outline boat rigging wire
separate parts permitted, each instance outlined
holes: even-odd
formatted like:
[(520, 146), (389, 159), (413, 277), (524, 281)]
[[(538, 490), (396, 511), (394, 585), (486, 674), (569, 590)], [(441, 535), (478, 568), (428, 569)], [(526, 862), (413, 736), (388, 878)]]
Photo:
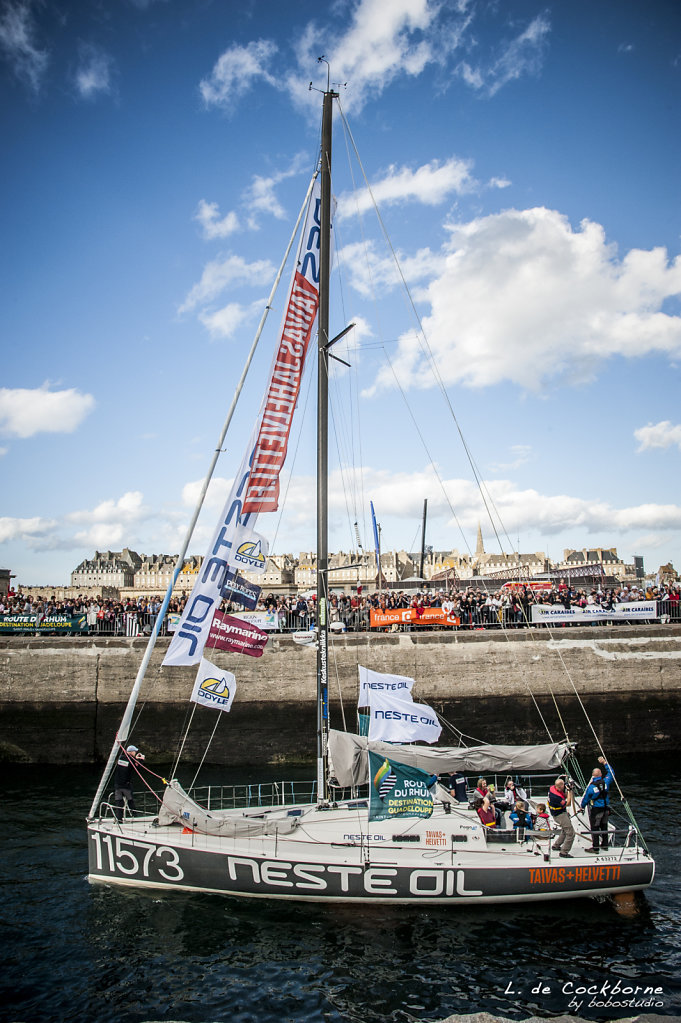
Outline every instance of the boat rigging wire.
[[(496, 524), (496, 520), (511, 550), (512, 546), (509, 535), (489, 487), (485, 483), (464, 435), (439, 371), (419, 314), (374, 196), (350, 128), (339, 99), (338, 103), (345, 132), (346, 150), (351, 145), (384, 238), (390, 252), (412, 312), (418, 325), (415, 338), (427, 362), (457, 430), (500, 550), (504, 554), (504, 547)], [(384, 343), (381, 343), (383, 353), (416, 430), (469, 553), (471, 550), (434, 460), (429, 451), (418, 422), (408, 400)], [(561, 664), (602, 754), (605, 758), (603, 749), (560, 650), (557, 649)], [(566, 741), (570, 741), (566, 726), (553, 688), (547, 678), (546, 684)], [(543, 715), (531, 686), (524, 682), (549, 738), (553, 741), (550, 729)], [(519, 668), (518, 658), (502, 619), (500, 624), (516, 667)], [(371, 261), (367, 258), (368, 278), (371, 284), (371, 292), (375, 299)], [(364, 248), (368, 249), (362, 217), (359, 216)], [(357, 194), (356, 184), (352, 170), (353, 192)], [(519, 580), (522, 574), (523, 566), (518, 564)], [(348, 162), (352, 168), (352, 162), (348, 156)], [(524, 606), (523, 614), (527, 617)]]
[[(349, 125), (338, 100), (343, 124), (350, 140), (380, 227), (396, 268), (412, 313), (418, 326), (416, 338), (455, 425), (468, 460), (482, 500), (500, 549), (504, 550), (490, 506), (493, 508), (508, 543), (512, 547), (511, 542), (489, 490), (484, 485), (475, 461), (465, 438), (444, 383), (438, 369), (419, 314), (404, 275), (396, 252), (389, 236), (365, 171)], [(391, 364), (391, 370), (396, 378), (395, 369)]]
[[(345, 130), (346, 146), (351, 145), (384, 238), (391, 254), (405, 293), (419, 329), (414, 335), (427, 362), (455, 425), (469, 463), (497, 542), (503, 554), (504, 549), (492, 510), (511, 550), (512, 544), (490, 490), (485, 484), (469, 446), (466, 440), (438, 368), (419, 314), (374, 196), (368, 177), (365, 171), (347, 119), (338, 100), (342, 122)], [(429, 452), (418, 423), (405, 394), (387, 350), (382, 344), (384, 355), (435, 473), (469, 551), (469, 546), (434, 461)], [(605, 753), (559, 648), (558, 653), (564, 671), (576, 696), (601, 753), (605, 758)], [(569, 736), (552, 687), (547, 685), (566, 740), (569, 741)], [(529, 685), (528, 689), (549, 737), (551, 733)], [(506, 640), (510, 643), (508, 632), (502, 621), (502, 627)], [(362, 218), (362, 239), (366, 247)], [(517, 664), (517, 658), (514, 651), (512, 655)], [(370, 270), (371, 264), (366, 260)]]
[(218, 728), (222, 716), (222, 712), (218, 712), (216, 721), (210, 737), (207, 743), (202, 757), (190, 786), (190, 792), (196, 784), (198, 777)]

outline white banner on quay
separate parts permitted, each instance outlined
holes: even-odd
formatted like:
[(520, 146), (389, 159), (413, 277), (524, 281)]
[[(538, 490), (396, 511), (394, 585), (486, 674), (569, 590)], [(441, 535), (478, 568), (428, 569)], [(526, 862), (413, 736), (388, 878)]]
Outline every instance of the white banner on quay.
[(657, 619), (657, 606), (655, 601), (638, 601), (614, 605), (613, 610), (607, 610), (596, 604), (583, 607), (577, 606), (566, 608), (561, 604), (548, 605), (540, 604), (532, 606), (532, 624), (567, 623), (587, 623), (607, 621), (614, 622)]
[(278, 630), (279, 626), (279, 618), (277, 612), (242, 611), (231, 613), (231, 617), (240, 619), (263, 630)]

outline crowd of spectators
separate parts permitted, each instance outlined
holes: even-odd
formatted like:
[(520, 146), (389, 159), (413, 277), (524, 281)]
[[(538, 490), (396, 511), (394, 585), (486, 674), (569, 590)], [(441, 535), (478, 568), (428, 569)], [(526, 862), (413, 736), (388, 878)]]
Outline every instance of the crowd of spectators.
[[(394, 629), (419, 627), (419, 620), (427, 608), (438, 608), (459, 619), (461, 629), (520, 628), (532, 622), (531, 604), (562, 604), (565, 608), (597, 606), (610, 611), (619, 604), (642, 601), (658, 601), (656, 618), (681, 619), (681, 583), (636, 585), (607, 588), (579, 588), (562, 581), (554, 586), (506, 585), (499, 589), (482, 590), (474, 587), (439, 589), (431, 588), (415, 594), (395, 589), (364, 593), (361, 586), (351, 594), (332, 592), (329, 601), (329, 623), (334, 631), (363, 631), (371, 628), (370, 615), (372, 610), (383, 612), (410, 608), (414, 612), (408, 625), (388, 626)], [(81, 595), (58, 600), (53, 596), (30, 596), (17, 592), (0, 599), (0, 615), (36, 615), (41, 618), (87, 616), (88, 631), (129, 634), (150, 633), (161, 606), (161, 597), (153, 596), (114, 600)], [(317, 608), (316, 593), (280, 595), (261, 593), (256, 610), (276, 614), (278, 630), (283, 631), (307, 630), (315, 626)], [(184, 610), (188, 594), (170, 600), (168, 614), (179, 615)], [(223, 600), (221, 611), (236, 613), (243, 609)]]
[[(669, 602), (662, 612), (674, 618), (679, 618), (680, 584), (580, 589), (562, 581), (554, 587), (535, 589), (527, 585), (507, 586), (497, 590), (482, 590), (471, 587), (464, 589), (431, 589), (415, 594), (393, 589), (364, 594), (361, 587), (353, 594), (332, 593), (329, 600), (329, 625), (354, 631), (370, 629), (370, 612), (412, 609), (415, 613), (415, 625), (425, 608), (440, 608), (460, 619), (459, 628), (479, 628), (522, 627), (531, 623), (531, 605), (535, 603), (554, 605), (560, 603), (566, 608), (596, 605), (609, 610), (620, 604), (642, 601)], [(300, 596), (277, 596), (271, 593), (260, 597), (257, 609), (278, 614), (281, 629), (306, 629), (314, 625), (316, 613), (316, 595)], [(222, 610), (229, 612), (238, 609), (224, 603)]]
[[(131, 631), (128, 627), (128, 622), (133, 620), (137, 623), (134, 632), (150, 632), (161, 605), (161, 599), (155, 596), (149, 597), (130, 598), (122, 601), (82, 595), (60, 599), (45, 595), (24, 595), (19, 591), (0, 598), (0, 615), (37, 616), (39, 620), (86, 616), (88, 631), (125, 633)], [(184, 605), (184, 601), (173, 601), (174, 608), (179, 612)]]

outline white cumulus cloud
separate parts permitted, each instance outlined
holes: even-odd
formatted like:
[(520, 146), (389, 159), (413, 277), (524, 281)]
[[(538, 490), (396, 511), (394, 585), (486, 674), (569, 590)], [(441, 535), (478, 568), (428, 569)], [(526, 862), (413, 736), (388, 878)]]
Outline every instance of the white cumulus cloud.
[[(507, 380), (532, 390), (556, 376), (579, 382), (591, 378), (599, 364), (613, 356), (633, 358), (657, 352), (671, 358), (681, 357), (681, 317), (662, 312), (664, 300), (681, 292), (681, 257), (669, 262), (666, 249), (632, 250), (619, 260), (615, 247), (607, 244), (602, 226), (586, 220), (575, 231), (565, 216), (553, 210), (539, 208), (510, 211), (451, 226), (445, 268), (429, 285), (427, 295), (432, 310), (422, 323), (443, 381), (484, 388)], [(404, 386), (431, 386), (424, 360), (411, 335), (402, 339), (393, 366)], [(377, 385), (392, 386), (392, 372), (385, 368), (377, 378)]]
[(228, 212), (225, 216), (221, 217), (218, 204), (214, 202), (210, 203), (202, 199), (199, 203), (194, 218), (201, 226), (204, 238), (209, 240), (226, 237), (236, 232), (240, 227), (238, 215), (233, 211)]
[(222, 308), (212, 311), (203, 311), (199, 313), (199, 320), (208, 330), (212, 338), (228, 338), (234, 335), (241, 325), (250, 322), (262, 312), (264, 307), (264, 299), (260, 299), (248, 305), (244, 305), (240, 303), (229, 303)]
[(65, 516), (65, 526), (83, 526), (73, 537), (74, 544), (97, 549), (106, 549), (129, 545), (141, 523), (152, 516), (152, 510), (144, 505), (141, 491), (129, 491), (117, 499), (111, 498), (101, 502), (93, 508), (74, 511)]
[(201, 81), (199, 88), (206, 106), (214, 105), (230, 111), (239, 99), (246, 93), (257, 80), (261, 79), (275, 86), (276, 80), (270, 69), (269, 65), (277, 50), (276, 44), (270, 40), (261, 39), (242, 46), (236, 44), (228, 48), (220, 57), (214, 66), (209, 76)]
[(92, 395), (84, 394), (73, 388), (64, 390), (50, 390), (47, 383), (36, 389), (20, 388), (0, 388), (0, 431), (5, 434), (25, 438), (31, 437), (38, 433), (51, 432), (71, 433), (78, 428), (83, 420), (95, 408), (95, 400)]
[(431, 280), (442, 272), (446, 261), (445, 255), (441, 253), (434, 253), (428, 248), (422, 249), (411, 255), (397, 252), (397, 261), (390, 255), (386, 256), (380, 255), (372, 241), (351, 243), (342, 247), (338, 253), (338, 261), (353, 288), (365, 296), (370, 296), (377, 291), (385, 292), (399, 285), (402, 278), (410, 285)]
[(478, 185), (471, 175), (472, 161), (452, 157), (444, 162), (434, 160), (415, 169), (391, 166), (382, 178), (371, 185), (371, 191), (364, 189), (350, 195), (342, 195), (339, 199), (338, 214), (343, 217), (360, 214), (373, 207), (374, 200), (379, 207), (405, 202), (418, 202), (432, 206), (440, 204), (452, 194), (460, 195), (473, 191)]
[(38, 516), (27, 518), (0, 517), (0, 543), (15, 540), (23, 540), (29, 543), (36, 538), (43, 537), (53, 529), (56, 524), (55, 520)]
[(250, 284), (260, 286), (271, 281), (274, 276), (274, 266), (267, 260), (260, 260), (249, 263), (241, 257), (232, 254), (222, 259), (214, 260), (205, 265), (201, 279), (190, 291), (177, 312), (182, 314), (215, 299), (226, 289), (234, 285)]
[(649, 424), (634, 431), (634, 435), (639, 443), (638, 451), (656, 448), (666, 448), (676, 445), (681, 451), (681, 424), (673, 424), (668, 420), (653, 424)]
[[(302, 37), (297, 54), (299, 67), (311, 68), (319, 54), (324, 53), (329, 63), (334, 82), (348, 82), (348, 88), (342, 99), (347, 110), (361, 108), (369, 95), (378, 96), (398, 75), (419, 76), (428, 64), (440, 59), (437, 37), (433, 30), (441, 6), (429, 0), (362, 0), (354, 6), (350, 27), (335, 39), (328, 25), (310, 24)], [(299, 99), (299, 77), (297, 73), (289, 77), (289, 88), (294, 99)]]

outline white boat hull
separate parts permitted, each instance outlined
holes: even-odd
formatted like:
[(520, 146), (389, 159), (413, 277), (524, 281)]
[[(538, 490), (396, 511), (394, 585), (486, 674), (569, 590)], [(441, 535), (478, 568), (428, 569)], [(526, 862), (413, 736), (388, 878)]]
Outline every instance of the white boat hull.
[[(428, 820), (390, 821), (367, 824), (366, 811), (325, 810), (310, 807), (278, 811), (281, 818), (298, 813), (300, 823), (292, 833), (233, 837), (199, 834), (175, 825), (157, 827), (152, 818), (128, 819), (120, 823), (110, 818), (89, 823), (89, 878), (90, 882), (302, 901), (414, 904), (423, 905), (520, 902), (613, 894), (644, 889), (653, 882), (654, 862), (640, 847), (613, 848), (597, 856), (586, 853), (582, 836), (577, 838), (571, 859), (559, 858), (546, 839), (531, 838), (526, 842), (490, 842), (473, 815), (438, 813)], [(269, 821), (276, 820), (277, 814), (267, 814)]]

